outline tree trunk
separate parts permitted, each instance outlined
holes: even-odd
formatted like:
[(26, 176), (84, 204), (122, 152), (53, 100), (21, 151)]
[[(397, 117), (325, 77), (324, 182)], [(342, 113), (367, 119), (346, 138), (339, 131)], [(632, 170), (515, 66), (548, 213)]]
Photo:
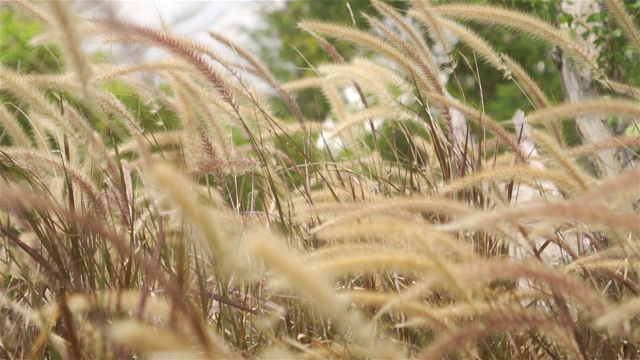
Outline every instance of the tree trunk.
[[(595, 60), (600, 50), (594, 43), (595, 36), (592, 32), (585, 40), (582, 36), (590, 25), (586, 20), (590, 15), (601, 12), (601, 7), (599, 3), (593, 0), (562, 0), (561, 9), (574, 17), (571, 27), (565, 25), (566, 32), (573, 30), (576, 34), (575, 41), (582, 45)], [(576, 102), (598, 97), (593, 84), (593, 79), (590, 73), (574, 63), (568, 57), (564, 57), (561, 68), (562, 80), (565, 98), (569, 102)], [(604, 123), (604, 118), (599, 115), (586, 115), (575, 118), (576, 128), (584, 144), (591, 144), (603, 141), (611, 137), (610, 129)], [(591, 156), (591, 161), (598, 177), (603, 178), (613, 177), (621, 171), (621, 164), (615, 150), (603, 150)], [(581, 24), (586, 26), (577, 26)]]

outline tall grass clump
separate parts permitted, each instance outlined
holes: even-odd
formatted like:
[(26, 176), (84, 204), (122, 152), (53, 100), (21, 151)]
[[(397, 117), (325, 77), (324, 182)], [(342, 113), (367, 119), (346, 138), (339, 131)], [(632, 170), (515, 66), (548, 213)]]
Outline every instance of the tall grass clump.
[[(609, 79), (576, 41), (551, 24), (513, 9), (463, 4), (439, 5), (417, 0), (403, 11), (377, 0), (366, 18), (371, 30), (330, 23), (330, 19), (301, 21), (299, 28), (312, 34), (335, 62), (311, 65), (317, 75), (282, 84), (258, 59), (221, 34), (212, 34), (211, 42), (197, 42), (162, 28), (152, 28), (111, 18), (82, 18), (65, 2), (12, 2), (2, 7), (38, 23), (44, 31), (30, 42), (32, 47), (46, 47), (57, 65), (43, 72), (3, 62), (0, 73), (0, 358), (131, 358), (135, 356), (187, 358), (636, 358), (640, 357), (640, 243), (638, 137), (623, 134), (600, 143), (569, 144), (562, 123), (584, 114), (600, 114), (638, 122), (640, 106), (635, 88)], [(547, 96), (524, 68), (472, 30), (474, 21), (518, 32), (563, 51), (602, 84), (603, 97), (570, 104)], [(483, 110), (490, 97), (476, 104), (448, 88), (442, 74), (454, 77), (463, 63), (450, 40), (450, 34), (521, 89), (528, 100), (511, 119), (492, 118)], [(161, 59), (125, 65), (86, 53), (88, 42), (133, 46), (164, 51)], [(321, 119), (306, 118), (295, 94), (310, 87), (320, 90), (329, 104), (333, 127), (323, 127)], [(622, 149), (631, 158), (615, 177), (601, 178), (585, 162), (602, 150)], [(638, 26), (619, 1), (606, 0), (614, 16), (636, 52)], [(345, 42), (361, 49), (357, 56), (344, 58), (333, 43)], [(224, 56), (219, 47), (233, 48), (235, 57)], [(344, 94), (349, 91), (358, 94), (355, 102)], [(287, 109), (273, 110), (276, 99)]]

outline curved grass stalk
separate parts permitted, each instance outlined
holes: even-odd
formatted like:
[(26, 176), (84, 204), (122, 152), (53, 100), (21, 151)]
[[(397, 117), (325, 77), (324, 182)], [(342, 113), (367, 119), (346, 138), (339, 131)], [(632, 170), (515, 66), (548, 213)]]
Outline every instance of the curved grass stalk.
[(14, 146), (18, 147), (29, 148), (33, 145), (29, 137), (17, 120), (7, 109), (4, 105), (0, 105), (0, 121), (2, 121), (3, 125), (7, 130)]
[[(165, 48), (183, 59), (194, 67), (198, 72), (202, 76), (210, 83), (226, 103), (230, 105), (237, 112), (238, 105), (231, 90), (231, 86), (228, 81), (205, 60), (201, 53), (194, 49), (197, 45), (193, 42), (179, 37), (141, 26), (110, 19), (93, 19), (97, 24), (102, 25), (106, 28), (120, 32), (143, 37), (157, 45)], [(219, 63), (226, 63), (224, 60)]]
[[(76, 129), (62, 117), (60, 109), (57, 108), (38, 91), (31, 86), (24, 77), (3, 67), (0, 67), (0, 87), (10, 91), (26, 100), (30, 104), (38, 108), (45, 115), (55, 120), (56, 124), (62, 133), (67, 133), (72, 134), (77, 133)], [(86, 126), (80, 128), (86, 131), (93, 131)]]
[(624, 5), (620, 0), (604, 0), (608, 11), (620, 26), (622, 30), (636, 50), (636, 54), (640, 52), (640, 28), (636, 24), (636, 19), (625, 10)]
[(433, 57), (428, 45), (426, 43), (423, 36), (416, 27), (410, 25), (405, 18), (400, 12), (384, 2), (378, 0), (374, 0), (372, 4), (380, 13), (393, 20), (396, 25), (399, 26), (403, 33), (407, 35), (418, 54), (420, 58), (424, 59), (433, 73), (437, 74), (439, 69), (437, 63)]
[(502, 141), (507, 144), (520, 161), (525, 162), (527, 161), (527, 155), (523, 153), (519, 146), (515, 137), (507, 132), (501, 125), (487, 115), (480, 112), (480, 111), (458, 101), (458, 100), (434, 94), (429, 94), (427, 99), (441, 106), (445, 104), (462, 112), (468, 120), (474, 121), (477, 125), (482, 126), (489, 130), (498, 137)]
[[(524, 93), (532, 102), (538, 108), (545, 108), (550, 105), (545, 94), (525, 70), (506, 54), (499, 54), (494, 50), (490, 44), (466, 27), (462, 25), (439, 16), (437, 14), (428, 12), (428, 8), (423, 5), (422, 11), (412, 10), (408, 13), (415, 17), (429, 27), (434, 27), (438, 28), (443, 27), (454, 33), (464, 43), (473, 50), (478, 52), (478, 54), (496, 69), (504, 73), (507, 78), (513, 78), (517, 80), (522, 87)], [(562, 130), (559, 126), (554, 124), (552, 128), (557, 140), (564, 146), (564, 138)]]
[(252, 54), (236, 44), (229, 38), (221, 34), (209, 31), (209, 35), (222, 43), (226, 44), (234, 51), (246, 60), (256, 69), (258, 74), (272, 86), (281, 96), (291, 111), (298, 121), (301, 127), (305, 130), (306, 120), (298, 104), (294, 99), (289, 92), (284, 89), (280, 83), (270, 71)]
[(599, 74), (604, 78), (595, 61), (577, 44), (567, 36), (554, 27), (534, 17), (518, 11), (492, 6), (466, 4), (462, 5), (442, 5), (431, 7), (432, 11), (435, 11), (446, 16), (475, 21), (491, 25), (502, 25), (514, 30), (526, 33), (534, 39), (540, 39), (561, 47), (578, 63)]
[(621, 117), (640, 118), (640, 108), (637, 101), (621, 99), (597, 99), (595, 100), (590, 100), (573, 103), (565, 103), (539, 110), (530, 114), (525, 117), (525, 122), (532, 124), (541, 123), (548, 123), (557, 122), (568, 118), (572, 118), (587, 114), (602, 113)]
[(89, 85), (93, 76), (87, 55), (82, 47), (83, 37), (81, 32), (77, 29), (78, 18), (74, 19), (69, 10), (67, 2), (61, 1), (52, 1), (48, 3), (55, 22), (53, 28), (60, 32), (58, 35), (58, 41), (62, 46), (66, 53), (72, 69), (76, 76), (76, 80), (79, 84), (83, 95), (88, 101), (89, 93)]
[(461, 219), (445, 225), (435, 226), (438, 231), (454, 231), (466, 229), (488, 229), (506, 222), (516, 222), (525, 218), (531, 221), (536, 219), (557, 222), (565, 220), (582, 222), (588, 224), (596, 224), (631, 233), (635, 237), (640, 237), (640, 227), (637, 214), (625, 211), (613, 211), (607, 206), (591, 204), (583, 201), (576, 201), (572, 202), (563, 201), (559, 202), (525, 205), (490, 213), (480, 214)]
[[(430, 226), (423, 224), (415, 224), (412, 228), (408, 228), (412, 222), (406, 221), (387, 220), (373, 223), (350, 223), (325, 229), (317, 234), (319, 240), (332, 244), (325, 249), (315, 251), (309, 254), (309, 257), (335, 255), (341, 255), (345, 253), (349, 253), (351, 248), (358, 250), (368, 249), (374, 253), (376, 247), (405, 250), (411, 252), (416, 250), (427, 253), (436, 253), (456, 261), (459, 257), (460, 262), (468, 262), (476, 260), (475, 254), (471, 250), (468, 245), (457, 241), (448, 234), (436, 231)], [(350, 241), (343, 245), (336, 245), (336, 241)], [(382, 245), (373, 242), (374, 239), (380, 239)]]
[(99, 69), (99, 74), (96, 74), (95, 81), (99, 83), (103, 83), (121, 78), (126, 75), (136, 72), (152, 72), (160, 74), (165, 71), (171, 71), (188, 72), (192, 69), (184, 63), (178, 60), (169, 60), (167, 61), (148, 61), (117, 67), (108, 66), (104, 68), (96, 65), (93, 66)]
[[(186, 97), (189, 101), (185, 102), (177, 101), (178, 104), (182, 104), (187, 103), (196, 105), (181, 109), (182, 113), (189, 111), (190, 113), (180, 117), (183, 121), (184, 131), (186, 136), (184, 145), (191, 147), (196, 144), (201, 144), (203, 140), (210, 138), (200, 130), (203, 124), (213, 132), (215, 141), (212, 143), (225, 159), (232, 159), (232, 153), (230, 139), (230, 133), (227, 133), (224, 128), (230, 125), (228, 118), (235, 115), (229, 105), (225, 103), (186, 77), (176, 74), (171, 74), (170, 79), (177, 96), (182, 97)], [(202, 151), (191, 148), (195, 153), (191, 155), (193, 160), (202, 158)], [(201, 116), (192, 112), (198, 110)], [(224, 109), (222, 115), (219, 111)]]
[(632, 97), (640, 100), (640, 88), (634, 87), (630, 85), (618, 82), (608, 79), (597, 79), (601, 84), (609, 88), (613, 91), (618, 94)]
[(507, 71), (505, 64), (501, 62), (499, 54), (483, 39), (469, 29), (462, 25), (444, 18), (436, 15), (433, 11), (429, 11), (430, 7), (424, 7), (419, 9), (413, 8), (407, 13), (422, 23), (430, 29), (435, 28), (439, 29), (443, 27), (455, 34), (460, 40), (472, 49), (478, 52), (479, 55), (496, 69), (504, 73), (508, 76), (510, 75)]
[(507, 182), (515, 180), (519, 182), (535, 186), (538, 181), (550, 181), (570, 196), (576, 196), (583, 192), (580, 185), (573, 180), (566, 178), (566, 173), (548, 169), (536, 169), (526, 165), (517, 165), (505, 168), (501, 167), (473, 174), (469, 176), (453, 181), (440, 191), (444, 194), (449, 194), (476, 186), (480, 186), (485, 182)]
[(336, 39), (363, 47), (388, 57), (399, 65), (411, 76), (415, 76), (420, 87), (428, 92), (436, 92), (435, 83), (421, 76), (422, 72), (408, 57), (391, 45), (384, 41), (368, 33), (354, 28), (320, 22), (304, 21), (299, 26), (305, 30), (326, 35)]

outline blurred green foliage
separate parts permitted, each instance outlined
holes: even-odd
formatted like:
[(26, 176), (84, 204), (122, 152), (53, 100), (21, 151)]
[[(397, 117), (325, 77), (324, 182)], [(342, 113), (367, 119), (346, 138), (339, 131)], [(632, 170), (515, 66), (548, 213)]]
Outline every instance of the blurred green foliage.
[[(61, 72), (64, 65), (59, 49), (54, 45), (35, 44), (34, 41), (46, 31), (42, 24), (24, 15), (11, 6), (4, 6), (0, 11), (0, 63), (6, 68), (22, 73), (30, 73), (53, 74)], [(179, 121), (176, 115), (163, 104), (151, 104), (144, 101), (136, 90), (121, 82), (114, 81), (107, 84), (108, 91), (112, 93), (134, 114), (140, 128), (148, 134), (161, 129), (172, 129), (176, 127)], [(88, 119), (109, 146), (122, 142), (127, 137), (121, 120), (114, 116), (105, 114), (99, 109), (89, 109), (84, 106), (84, 102), (74, 98), (72, 94), (47, 91), (46, 95), (53, 102), (58, 103), (61, 95), (72, 106)], [(14, 110), (22, 106), (19, 99), (5, 91), (0, 91), (0, 100), (18, 119), (29, 133), (28, 120), (23, 112)], [(111, 58), (108, 54), (96, 53), (93, 57), (107, 62)], [(6, 140), (0, 137), (0, 144), (6, 145)], [(57, 144), (51, 144), (53, 148), (57, 148)], [(165, 87), (164, 91), (171, 91)], [(0, 124), (0, 133), (2, 129)]]
[[(260, 57), (280, 81), (288, 81), (315, 74), (314, 68), (320, 64), (332, 61), (331, 57), (318, 45), (317, 40), (297, 26), (300, 21), (308, 19), (319, 20), (362, 28), (367, 28), (368, 24), (361, 14), (375, 12), (369, 0), (352, 1), (288, 1), (282, 9), (268, 10), (263, 11), (264, 25), (252, 34), (258, 47)], [(329, 107), (320, 90), (305, 90), (298, 93), (297, 98), (302, 105), (302, 110), (307, 118), (323, 120), (329, 111)], [(351, 46), (344, 43), (333, 43), (339, 53), (347, 59), (359, 52)], [(391, 4), (397, 7), (406, 7), (405, 2), (392, 1)], [(277, 108), (285, 108), (276, 102)]]
[(57, 71), (61, 68), (59, 50), (54, 47), (39, 45), (34, 45), (30, 42), (44, 31), (39, 23), (28, 18), (16, 11), (11, 6), (5, 6), (0, 9), (0, 62), (6, 67), (25, 73), (48, 73)]
[[(316, 39), (297, 28), (298, 21), (306, 19), (316, 19), (354, 26), (364, 29), (370, 28), (361, 13), (376, 13), (369, 0), (345, 1), (322, 1), (292, 0), (285, 3), (280, 9), (264, 11), (264, 26), (253, 34), (261, 58), (281, 81), (289, 81), (314, 74), (314, 67), (332, 60), (319, 45)], [(503, 74), (475, 56), (471, 50), (459, 43), (452, 49), (457, 63), (451, 64), (455, 70), (447, 85), (447, 89), (453, 96), (483, 109), (490, 117), (503, 122), (508, 127), (516, 110), (521, 109), (527, 113), (534, 110), (533, 106), (515, 81), (504, 78)], [(553, 58), (553, 47), (542, 42), (534, 41), (526, 35), (514, 32), (504, 28), (467, 23), (467, 25), (494, 46), (495, 51), (508, 54), (525, 69), (544, 92), (552, 105), (564, 101), (564, 97), (559, 69)], [(640, 71), (637, 59), (638, 54), (631, 51), (626, 39), (617, 25), (605, 11), (589, 18), (587, 24), (596, 37), (596, 44), (602, 48), (598, 61), (602, 69), (611, 79), (635, 86), (640, 86)], [(561, 0), (475, 0), (476, 3), (519, 10), (534, 15), (555, 26), (572, 25), (573, 17), (561, 10)], [(327, 118), (330, 108), (320, 88), (295, 92), (304, 114), (310, 119), (322, 121)], [(406, 132), (395, 133), (392, 124), (387, 122), (378, 130), (381, 151), (390, 146), (409, 154), (409, 140), (405, 138)], [(571, 120), (565, 120), (563, 124), (567, 143), (571, 145), (579, 144), (581, 140)], [(346, 59), (365, 54), (345, 43), (332, 41), (339, 53)], [(640, 0), (623, 0), (626, 8), (640, 20)], [(618, 126), (617, 119), (612, 122), (614, 131), (630, 134), (638, 129), (632, 125)], [(273, 103), (277, 111), (287, 114), (286, 107), (276, 98)], [(407, 8), (406, 2), (392, 0), (391, 5), (399, 9)], [(383, 151), (382, 157), (391, 160), (399, 155)], [(459, 0), (432, 0), (433, 3), (459, 3)], [(597, 90), (603, 93), (610, 93), (595, 82)], [(478, 130), (471, 124), (474, 133)], [(392, 139), (393, 145), (386, 143)]]
[[(290, 81), (313, 73), (313, 67), (331, 60), (314, 38), (296, 27), (301, 19), (317, 19), (355, 26), (366, 29), (368, 25), (362, 16), (362, 12), (376, 13), (369, 0), (350, 1), (320, 1), (294, 0), (286, 2), (282, 8), (264, 12), (265, 25), (253, 34), (259, 47), (260, 56), (281, 81)], [(501, 120), (510, 119), (518, 108), (528, 112), (533, 108), (515, 82), (503, 78), (501, 73), (475, 57), (472, 51), (459, 44), (453, 49), (458, 59), (455, 65), (456, 76), (449, 81), (448, 90), (454, 95), (484, 109), (489, 116)], [(507, 53), (521, 65), (541, 87), (553, 104), (564, 100), (558, 68), (552, 57), (553, 48), (546, 44), (532, 40), (528, 37), (503, 28), (488, 27), (469, 23), (470, 27), (492, 44), (497, 51)], [(626, 40), (615, 23), (604, 12), (587, 20), (599, 24), (591, 30), (598, 36), (596, 43), (602, 46), (600, 65), (611, 78), (637, 87), (640, 83), (640, 74), (636, 55), (627, 50)], [(561, 0), (475, 0), (476, 3), (511, 8), (529, 13), (557, 26), (563, 23), (569, 23), (573, 20), (570, 15), (562, 12), (560, 5)], [(320, 90), (308, 90), (296, 94), (306, 115), (313, 119), (325, 119), (329, 109)], [(341, 42), (332, 42), (346, 59), (360, 53), (349, 45)], [(627, 9), (640, 20), (640, 0), (624, 0)], [(406, 7), (406, 3), (395, 1), (390, 5), (401, 9)], [(433, 0), (432, 3), (460, 3), (456, 0)]]

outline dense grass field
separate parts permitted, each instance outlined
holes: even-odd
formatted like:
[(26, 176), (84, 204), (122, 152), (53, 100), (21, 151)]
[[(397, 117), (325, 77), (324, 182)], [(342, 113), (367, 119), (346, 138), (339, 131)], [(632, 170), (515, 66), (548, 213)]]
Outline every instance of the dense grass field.
[[(211, 34), (210, 42), (198, 42), (173, 34), (167, 27), (149, 28), (108, 17), (87, 19), (74, 12), (70, 2), (2, 2), (2, 23), (18, 28), (0, 40), (23, 39), (27, 47), (12, 59), (5, 51), (0, 77), (0, 359), (241, 358), (324, 358), (631, 359), (640, 357), (640, 173), (638, 169), (640, 88), (615, 78), (582, 42), (555, 22), (517, 9), (487, 5), (414, 1), (399, 8), (374, 0), (365, 29), (325, 19), (302, 20), (298, 29), (311, 34), (333, 61), (307, 64), (314, 74), (282, 84), (257, 57), (221, 34)], [(597, 96), (564, 101), (563, 94), (552, 94), (514, 59), (478, 34), (475, 23), (510, 32), (555, 51), (585, 81)], [(483, 92), (486, 73), (474, 72), (479, 63), (489, 66), (500, 83), (515, 84), (523, 100), (507, 118), (493, 118), (486, 111), (500, 94)], [(631, 57), (640, 53), (640, 29), (621, 0), (605, 0), (610, 20)], [(87, 44), (125, 45), (163, 51), (159, 58), (124, 64), (111, 53), (87, 53)], [(312, 118), (299, 93), (313, 88), (330, 108), (326, 118)], [(595, 115), (624, 130), (589, 138), (581, 126)], [(468, 98), (458, 83), (467, 71), (482, 95)], [(335, 46), (346, 43), (361, 50), (345, 59)], [(452, 33), (472, 58), (450, 44)]]

